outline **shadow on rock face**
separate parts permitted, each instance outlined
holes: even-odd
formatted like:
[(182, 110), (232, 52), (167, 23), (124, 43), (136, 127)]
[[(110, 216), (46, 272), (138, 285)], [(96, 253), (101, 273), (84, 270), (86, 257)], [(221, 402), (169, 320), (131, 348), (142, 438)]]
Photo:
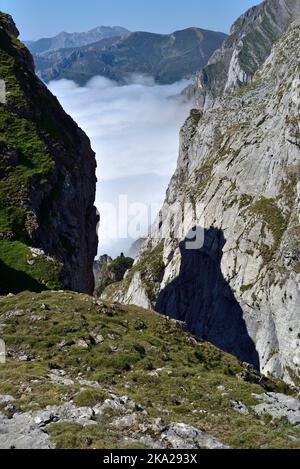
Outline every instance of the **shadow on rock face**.
[(160, 292), (156, 305), (156, 311), (162, 314), (187, 323), (189, 331), (202, 339), (210, 342), (219, 348), (235, 356), (240, 360), (251, 364), (259, 370), (259, 357), (253, 341), (248, 333), (242, 310), (233, 293), (228, 282), (224, 279), (221, 269), (221, 262), (223, 254), (223, 248), (226, 242), (222, 230), (212, 228), (204, 231), (204, 241), (202, 247), (194, 249), (188, 249), (191, 238), (189, 234), (187, 239), (180, 244), (181, 256), (181, 266), (179, 276)]
[(18, 271), (8, 266), (0, 260), (0, 295), (6, 295), (10, 293), (16, 294), (26, 290), (39, 293), (48, 289), (45, 286), (37, 281), (29, 275), (24, 272)]

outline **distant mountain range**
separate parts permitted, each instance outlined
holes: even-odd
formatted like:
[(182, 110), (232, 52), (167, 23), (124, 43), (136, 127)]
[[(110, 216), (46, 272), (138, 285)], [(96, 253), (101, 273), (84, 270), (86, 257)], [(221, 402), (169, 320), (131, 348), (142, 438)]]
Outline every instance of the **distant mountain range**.
[[(126, 29), (111, 28), (104, 37), (84, 46), (78, 42), (91, 40), (96, 34), (96, 30), (86, 33), (65, 36), (59, 35), (55, 38), (27, 44), (34, 57), (38, 75), (45, 81), (64, 78), (73, 80), (82, 85), (97, 74), (123, 83), (131, 74), (136, 73), (153, 76), (157, 82), (162, 84), (171, 83), (184, 78), (189, 78), (206, 65), (212, 55), (221, 45), (227, 36), (223, 33), (204, 30), (197, 28), (190, 28), (167, 35), (144, 32), (129, 33)], [(73, 41), (74, 47), (67, 46)], [(96, 29), (101, 33), (102, 27)], [(63, 46), (59, 47), (60, 42)]]
[(81, 47), (105, 39), (113, 37), (124, 37), (130, 33), (130, 31), (122, 27), (116, 26), (112, 27), (104, 26), (99, 26), (87, 32), (73, 33), (62, 32), (55, 37), (47, 38), (43, 38), (36, 41), (29, 41), (25, 42), (26, 45), (30, 50), (32, 54), (42, 54), (51, 50), (64, 49), (64, 48)]

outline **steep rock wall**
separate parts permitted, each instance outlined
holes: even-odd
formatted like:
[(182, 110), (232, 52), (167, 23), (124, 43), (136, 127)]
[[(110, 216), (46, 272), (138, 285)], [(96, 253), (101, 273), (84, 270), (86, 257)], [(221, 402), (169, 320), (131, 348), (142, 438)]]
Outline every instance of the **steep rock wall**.
[(300, 0), (266, 0), (260, 4), (251, 8), (244, 14), (240, 16), (232, 26), (229, 37), (225, 39), (222, 47), (213, 54), (207, 66), (197, 73), (193, 83), (185, 91), (186, 95), (194, 100), (198, 109), (207, 109), (212, 106), (218, 97), (228, 90), (238, 89), (252, 82), (253, 77), (258, 68), (262, 65), (269, 55), (273, 45), (280, 37), (289, 25), (300, 16)]
[[(300, 102), (300, 59), (299, 52), (300, 30), (299, 22), (295, 22), (282, 37), (263, 66), (254, 76), (252, 84), (241, 89), (227, 94), (205, 113), (193, 111), (183, 127), (177, 169), (170, 183), (162, 212), (168, 215), (164, 218), (160, 215), (131, 272), (119, 287), (105, 292), (105, 296), (129, 303), (139, 302), (144, 298), (161, 313), (186, 321), (192, 331), (243, 359), (259, 366), (264, 373), (270, 372), (295, 383), (299, 379), (300, 347), (300, 150), (299, 106)], [(182, 232), (185, 236), (194, 225), (204, 228), (204, 246), (187, 254), (179, 245), (177, 239), (172, 239), (172, 233)], [(182, 216), (180, 209), (185, 203), (189, 208)], [(171, 234), (167, 224), (171, 219)], [(238, 340), (240, 334), (245, 340)]]
[(97, 248), (97, 239), (96, 228), (98, 217), (94, 206), (96, 179), (95, 174), (96, 162), (87, 137), (71, 118), (65, 113), (57, 100), (35, 75), (33, 61), (29, 52), (17, 38), (18, 33), (11, 16), (0, 13), (0, 78), (2, 85), (2, 97), (0, 104), (0, 255), (1, 269), (0, 294), (25, 290), (40, 290), (50, 288), (64, 288), (81, 292), (91, 293), (94, 287), (93, 262)]

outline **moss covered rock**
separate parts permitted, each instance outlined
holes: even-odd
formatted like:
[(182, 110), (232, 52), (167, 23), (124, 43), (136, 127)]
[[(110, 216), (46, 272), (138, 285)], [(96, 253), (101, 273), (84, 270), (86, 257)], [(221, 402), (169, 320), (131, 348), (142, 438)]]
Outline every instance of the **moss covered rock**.
[[(17, 39), (18, 31), (9, 15), (0, 13), (0, 79), (2, 84), (0, 106), (0, 258), (1, 266), (0, 293), (16, 292), (26, 288), (38, 291), (49, 288), (61, 287), (84, 292), (92, 292), (93, 288), (92, 266), (97, 246), (96, 226), (97, 220), (96, 211), (93, 205), (95, 194), (95, 158), (88, 139), (61, 107), (56, 99), (35, 75), (32, 57), (23, 44)], [(43, 253), (33, 260), (31, 255), (31, 248), (40, 249)]]

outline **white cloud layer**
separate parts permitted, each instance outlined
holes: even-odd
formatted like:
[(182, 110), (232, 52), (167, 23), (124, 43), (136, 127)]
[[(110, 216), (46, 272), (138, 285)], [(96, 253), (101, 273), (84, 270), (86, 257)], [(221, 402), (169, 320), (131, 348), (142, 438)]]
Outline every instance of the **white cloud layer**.
[[(57, 96), (64, 108), (85, 131), (91, 139), (93, 149), (96, 153), (98, 165), (97, 174), (98, 179), (96, 204), (101, 213), (100, 238), (100, 253), (108, 253), (114, 256), (118, 255), (121, 250), (126, 251), (134, 240), (124, 236), (124, 231), (128, 223), (125, 213), (118, 213), (119, 195), (126, 195), (129, 204), (136, 203), (160, 206), (163, 201), (167, 184), (176, 166), (179, 138), (179, 130), (190, 108), (189, 104), (176, 96), (187, 84), (187, 80), (170, 85), (157, 86), (152, 79), (134, 75), (128, 84), (122, 86), (103, 77), (94, 77), (84, 88), (68, 80), (53, 81), (49, 85), (50, 90)], [(142, 230), (147, 230), (148, 218), (143, 214)], [(108, 204), (114, 204), (116, 213), (108, 209)]]

